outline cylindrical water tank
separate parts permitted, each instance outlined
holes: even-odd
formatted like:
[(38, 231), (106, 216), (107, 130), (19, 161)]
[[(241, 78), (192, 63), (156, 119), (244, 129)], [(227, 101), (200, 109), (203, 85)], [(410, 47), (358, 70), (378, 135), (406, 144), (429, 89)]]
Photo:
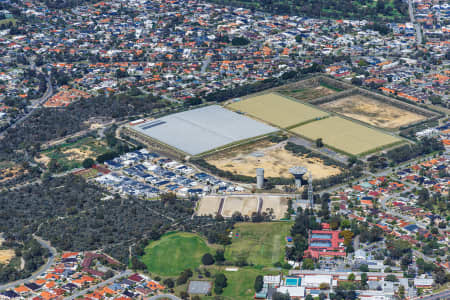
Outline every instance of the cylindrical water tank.
[(256, 171), (257, 187), (258, 189), (262, 189), (264, 185), (264, 169), (262, 168), (257, 168)]

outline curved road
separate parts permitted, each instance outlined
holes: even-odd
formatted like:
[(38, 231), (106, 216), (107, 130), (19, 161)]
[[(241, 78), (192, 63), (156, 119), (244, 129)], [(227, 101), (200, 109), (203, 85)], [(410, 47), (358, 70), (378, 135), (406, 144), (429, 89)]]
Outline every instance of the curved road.
[(55, 257), (57, 253), (56, 249), (51, 246), (50, 243), (44, 240), (37, 236), (33, 235), (34, 238), (38, 241), (41, 246), (49, 250), (50, 254), (47, 263), (40, 267), (37, 271), (33, 273), (33, 275), (27, 278), (12, 282), (5, 284), (0, 286), (0, 291), (12, 288), (18, 285), (21, 285), (28, 282), (35, 281), (40, 275), (44, 273), (50, 268), (54, 261)]

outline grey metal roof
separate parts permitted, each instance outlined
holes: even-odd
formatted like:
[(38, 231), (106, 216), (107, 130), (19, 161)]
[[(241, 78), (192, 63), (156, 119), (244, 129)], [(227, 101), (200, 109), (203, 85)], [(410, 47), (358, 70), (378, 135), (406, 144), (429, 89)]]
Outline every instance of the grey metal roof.
[(161, 142), (191, 155), (195, 155), (215, 149), (232, 143), (277, 131), (278, 129), (234, 112), (228, 110), (218, 105), (214, 105), (174, 114), (133, 126), (131, 128)]

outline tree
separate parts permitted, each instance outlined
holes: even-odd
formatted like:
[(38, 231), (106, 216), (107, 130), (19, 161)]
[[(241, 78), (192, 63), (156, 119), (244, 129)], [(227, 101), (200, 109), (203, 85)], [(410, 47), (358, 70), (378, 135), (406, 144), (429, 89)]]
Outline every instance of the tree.
[(316, 142), (316, 147), (320, 148), (324, 146), (322, 138), (317, 138), (315, 144)]
[(214, 257), (215, 261), (219, 262), (223, 262), (225, 261), (224, 252), (223, 250), (217, 250), (215, 255)]
[(248, 45), (250, 42), (247, 38), (243, 37), (236, 37), (232, 39), (232, 45), (235, 46), (241, 46)]
[(302, 36), (300, 35), (296, 35), (295, 39), (297, 43), (302, 43)]
[(227, 280), (226, 276), (222, 273), (220, 273), (216, 275), (214, 285), (214, 290), (216, 294), (220, 294), (224, 291), (223, 290), (227, 285)]
[(361, 272), (369, 272), (369, 268), (367, 264), (361, 264), (359, 269), (360, 269)]
[(362, 274), (361, 272), (361, 285), (364, 289), (367, 286), (368, 282), (368, 280), (367, 273), (363, 272)]
[(363, 82), (361, 78), (355, 77), (354, 76), (351, 80), (351, 83), (358, 86), (361, 86)]
[(174, 288), (175, 284), (173, 280), (174, 279), (168, 278), (164, 280), (163, 283), (166, 287), (170, 289)]
[(385, 281), (398, 282), (398, 278), (394, 275), (392, 274), (390, 274), (385, 277)]
[(82, 164), (83, 168), (87, 169), (92, 167), (95, 163), (95, 161), (91, 158), (85, 158), (87, 159), (83, 160)]
[(289, 300), (291, 299), (289, 295), (290, 294), (279, 293), (281, 292), (275, 292), (272, 296), (272, 300)]
[(214, 261), (215, 263), (213, 256), (209, 253), (207, 253), (203, 255), (202, 260), (203, 265), (210, 265), (214, 264)]
[(314, 262), (313, 260), (309, 258), (305, 258), (303, 261), (302, 266), (303, 269), (312, 270), (314, 270), (315, 266), (314, 267)]
[(355, 279), (355, 274), (354, 273), (350, 273), (348, 276), (348, 280), (350, 281), (354, 281)]
[(256, 293), (257, 292), (258, 292), (262, 290), (264, 282), (263, 280), (263, 276), (262, 275), (258, 275), (255, 279), (254, 288)]

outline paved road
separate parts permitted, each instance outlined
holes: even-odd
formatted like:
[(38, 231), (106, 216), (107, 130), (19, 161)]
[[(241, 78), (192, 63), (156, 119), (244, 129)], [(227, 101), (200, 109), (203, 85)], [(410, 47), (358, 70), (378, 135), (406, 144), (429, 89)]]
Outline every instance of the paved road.
[(90, 293), (99, 288), (113, 283), (116, 280), (122, 277), (127, 277), (134, 273), (130, 270), (126, 270), (105, 281), (104, 281), (89, 288), (78, 292), (74, 294), (69, 297), (64, 298), (67, 299), (74, 299), (84, 295), (88, 293)]
[(201, 69), (201, 73), (204, 74), (206, 71), (208, 67), (211, 62), (211, 56), (208, 57), (208, 58), (203, 61)]
[(56, 249), (51, 246), (50, 243), (44, 240), (37, 236), (33, 235), (33, 236), (39, 243), (42, 247), (47, 248), (50, 252), (50, 256), (46, 264), (40, 267), (37, 271), (33, 273), (33, 275), (25, 279), (20, 280), (8, 283), (0, 286), (0, 290), (4, 290), (12, 288), (18, 285), (21, 285), (29, 282), (34, 281), (42, 274), (46, 272), (50, 268), (54, 261), (55, 257), (57, 253)]
[(181, 300), (181, 299), (173, 295), (167, 294), (164, 294), (160, 295), (154, 296), (148, 299), (151, 300), (164, 299), (167, 298), (173, 300)]
[(24, 115), (18, 119), (8, 127), (1, 132), (0, 133), (0, 139), (3, 138), (6, 132), (9, 128), (14, 128), (18, 125), (25, 121), (34, 111), (36, 109), (42, 104), (46, 102), (53, 94), (53, 89), (50, 78), (46, 76), (47, 84), (47, 89), (43, 96), (38, 100), (37, 101), (35, 100), (36, 103), (32, 106), (31, 110)]
[(450, 299), (450, 291), (448, 290), (439, 293), (427, 296), (423, 296), (414, 298), (414, 299), (429, 300), (441, 300)]
[(414, 1), (410, 0), (408, 2), (408, 7), (410, 19), (410, 22), (414, 24), (415, 31), (416, 35), (416, 43), (419, 45), (423, 44), (422, 43), (422, 37), (421, 28), (420, 24), (416, 23), (415, 20), (414, 13), (413, 2)]

